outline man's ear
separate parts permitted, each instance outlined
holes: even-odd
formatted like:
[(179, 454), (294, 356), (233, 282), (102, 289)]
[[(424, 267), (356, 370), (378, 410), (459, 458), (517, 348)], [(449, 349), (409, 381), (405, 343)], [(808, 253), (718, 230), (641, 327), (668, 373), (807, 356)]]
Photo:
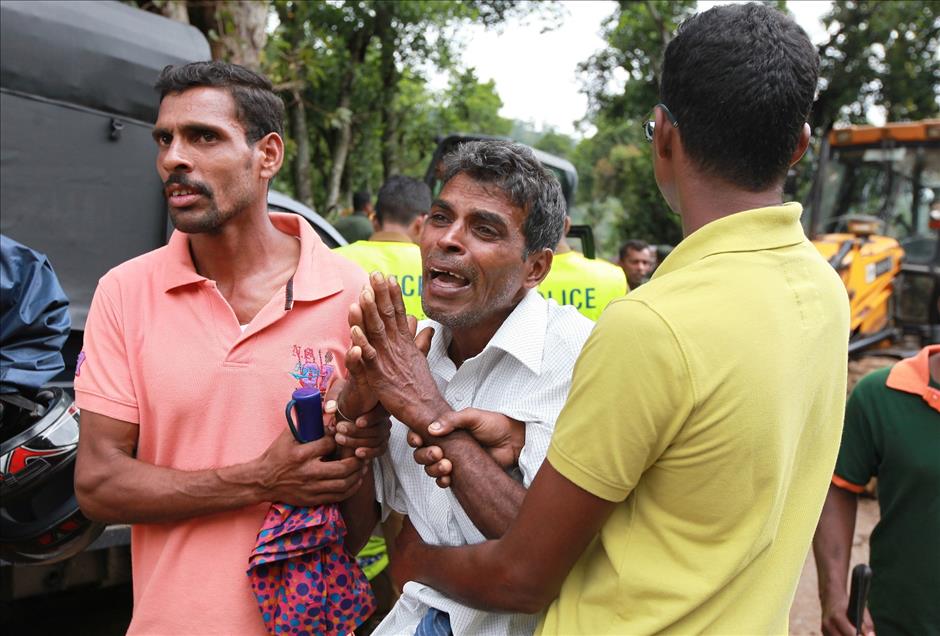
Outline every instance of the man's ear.
[(675, 140), (675, 136), (676, 128), (663, 112), (661, 108), (654, 108), (654, 118), (655, 124), (653, 145), (654, 151), (658, 157), (665, 159), (671, 158), (673, 149), (672, 146)]
[(413, 243), (419, 243), (421, 232), (427, 215), (425, 214), (418, 214), (406, 230)]
[(284, 159), (284, 146), (282, 138), (277, 133), (271, 132), (257, 142), (256, 147), (261, 156), (260, 176), (268, 180), (273, 179), (280, 169)]
[(527, 271), (524, 286), (528, 289), (536, 287), (542, 282), (550, 271), (554, 253), (551, 249), (546, 248), (537, 253), (530, 254), (527, 258)]
[(792, 155), (789, 163), (790, 167), (797, 163), (802, 157), (808, 147), (811, 136), (811, 130), (808, 123), (804, 123), (797, 146)]

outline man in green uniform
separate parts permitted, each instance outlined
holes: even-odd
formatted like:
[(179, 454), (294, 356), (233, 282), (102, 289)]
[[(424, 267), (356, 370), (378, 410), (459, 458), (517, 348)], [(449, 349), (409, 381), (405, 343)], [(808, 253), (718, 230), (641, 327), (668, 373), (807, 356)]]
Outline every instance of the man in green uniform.
[(427, 185), (419, 180), (397, 174), (389, 178), (379, 191), (376, 203), (374, 226), (375, 230), (367, 240), (359, 240), (349, 245), (335, 248), (336, 252), (355, 262), (368, 272), (379, 271), (386, 275), (395, 275), (401, 288), (406, 311), (420, 320), (425, 318), (421, 305), (421, 276), (422, 268), (420, 250), (417, 243), (424, 219), (431, 206), (431, 193)]
[[(855, 628), (847, 621), (847, 577), (859, 494), (871, 477), (877, 476), (881, 518), (872, 533), (870, 543), (870, 562), (873, 572), (869, 606), (878, 636), (889, 634), (940, 634), (940, 604), (936, 601), (940, 584), (940, 344), (923, 348), (918, 355), (867, 375), (856, 385), (848, 401), (840, 451), (813, 545), (818, 570), (823, 634), (855, 635)], [(871, 629), (866, 616), (866, 634)]]
[(626, 281), (623, 271), (616, 266), (602, 260), (589, 259), (571, 248), (565, 238), (571, 223), (570, 216), (566, 216), (564, 233), (556, 248), (550, 272), (539, 286), (539, 292), (543, 297), (554, 300), (560, 305), (573, 305), (582, 315), (596, 321), (609, 302), (624, 295), (627, 291)]
[(350, 243), (360, 240), (367, 240), (373, 231), (371, 217), (374, 212), (369, 191), (358, 191), (353, 194), (353, 212), (349, 215), (338, 219), (334, 224), (335, 229)]

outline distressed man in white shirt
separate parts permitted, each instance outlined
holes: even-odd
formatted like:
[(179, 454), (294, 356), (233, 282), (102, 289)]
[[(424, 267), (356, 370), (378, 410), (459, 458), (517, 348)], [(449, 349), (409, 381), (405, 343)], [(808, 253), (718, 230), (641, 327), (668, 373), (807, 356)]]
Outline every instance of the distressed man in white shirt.
[[(350, 313), (353, 346), (346, 358), (352, 379), (339, 400), (340, 420), (369, 411), (377, 399), (393, 418), (388, 453), (373, 464), (374, 475), (343, 508), (348, 528), (347, 544), (355, 550), (379, 520), (393, 510), (406, 515), (424, 542), (455, 547), (501, 536), (514, 520), (528, 487), (544, 458), (555, 421), (567, 396), (573, 365), (593, 324), (575, 310), (544, 299), (535, 290), (548, 271), (564, 225), (565, 204), (558, 181), (522, 146), (496, 140), (466, 143), (444, 159), (444, 185), (427, 218), (420, 241), (423, 264), (423, 308), (429, 319), (415, 340), (415, 326), (407, 321), (398, 284), (375, 273)], [(375, 634), (525, 634), (533, 632), (539, 616), (482, 612), (465, 606), (427, 586), (408, 581), (391, 612), (376, 630)], [(439, 488), (412, 456), (407, 438), (425, 436), (429, 424), (444, 421), (466, 429), (432, 441), (437, 448), (418, 452), (444, 452), (452, 465), (448, 489)], [(338, 443), (347, 429), (353, 423), (338, 423)], [(392, 561), (396, 572), (407, 572), (407, 565)]]

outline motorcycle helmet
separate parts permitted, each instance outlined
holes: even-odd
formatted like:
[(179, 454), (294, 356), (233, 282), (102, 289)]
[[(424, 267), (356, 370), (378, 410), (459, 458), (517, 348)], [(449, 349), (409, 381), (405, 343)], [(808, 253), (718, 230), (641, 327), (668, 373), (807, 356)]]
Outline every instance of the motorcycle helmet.
[(0, 429), (0, 558), (9, 562), (23, 564), (44, 564), (63, 560), (80, 552), (99, 536), (105, 526), (88, 520), (81, 512), (74, 492), (74, 473), (79, 431), (79, 412), (69, 395), (58, 387), (40, 391), (34, 399), (36, 408), (28, 409), (9, 403), (4, 404)]

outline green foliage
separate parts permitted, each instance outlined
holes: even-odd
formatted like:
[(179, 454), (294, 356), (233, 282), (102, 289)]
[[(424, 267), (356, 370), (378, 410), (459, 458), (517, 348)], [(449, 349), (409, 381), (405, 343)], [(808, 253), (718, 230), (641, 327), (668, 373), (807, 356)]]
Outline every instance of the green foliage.
[(571, 137), (550, 128), (532, 144), (535, 148), (566, 159), (571, 160), (574, 155), (576, 144), (575, 140)]
[[(273, 4), (279, 21), (269, 36), (265, 54), (266, 72), (281, 92), (290, 111), (302, 103), (309, 145), (311, 190), (316, 207), (324, 212), (337, 144), (341, 144), (344, 128), (350, 131), (349, 152), (342, 171), (342, 198), (348, 202), (349, 193), (364, 187), (376, 191), (387, 176), (396, 172), (422, 177), (435, 143), (435, 137), (457, 131), (502, 135), (509, 134), (512, 123), (498, 115), (502, 104), (492, 82), (480, 82), (473, 69), (463, 68), (454, 45), (457, 29), (472, 21), (496, 27), (507, 19), (531, 16), (550, 21), (559, 14), (555, 5), (492, 0), (423, 2), (419, 0), (327, 2), (276, 0)], [(433, 71), (449, 73), (450, 80), (445, 90), (433, 91), (427, 87), (426, 76)], [(290, 193), (296, 192), (295, 173), (285, 168), (274, 185)], [(288, 161), (297, 161), (297, 140), (288, 139)]]
[(875, 104), (885, 109), (888, 121), (914, 120), (937, 116), (940, 96), (940, 3), (912, 1), (880, 2), (863, 2), (838, 0), (823, 20), (831, 36), (828, 42), (819, 47), (821, 72), (819, 98), (814, 110), (812, 123), (817, 134), (822, 135), (837, 123), (864, 123), (868, 109)]
[(677, 216), (669, 210), (656, 185), (648, 147), (640, 127), (657, 101), (662, 55), (678, 24), (694, 12), (695, 2), (691, 0), (676, 1), (620, 2), (617, 11), (604, 22), (604, 36), (609, 46), (578, 66), (585, 77), (583, 88), (589, 99), (589, 121), (596, 129), (596, 133), (578, 144), (573, 154), (573, 161), (579, 173), (579, 206), (585, 221), (594, 225), (595, 237), (603, 255), (612, 256), (623, 241), (632, 238), (675, 245), (681, 238), (681, 228)]
[[(584, 215), (597, 225), (600, 245), (608, 247), (630, 236), (658, 243), (674, 243), (681, 238), (680, 225), (658, 193), (640, 124), (657, 100), (661, 56), (677, 25), (694, 12), (695, 2), (622, 1), (614, 14), (605, 22), (604, 34), (609, 46), (580, 65), (590, 106), (588, 121), (598, 132), (578, 144), (573, 160), (580, 176), (579, 203)], [(940, 3), (911, 1), (869, 2), (838, 0), (823, 21), (832, 37), (820, 47), (820, 90), (811, 121), (818, 140), (836, 123), (864, 123), (872, 106), (884, 108), (888, 122), (937, 117), (940, 98)], [(797, 194), (807, 192), (815, 168), (811, 152), (797, 165)], [(769, 3), (784, 11), (787, 3), (778, 0)], [(608, 227), (614, 236), (603, 234)]]

